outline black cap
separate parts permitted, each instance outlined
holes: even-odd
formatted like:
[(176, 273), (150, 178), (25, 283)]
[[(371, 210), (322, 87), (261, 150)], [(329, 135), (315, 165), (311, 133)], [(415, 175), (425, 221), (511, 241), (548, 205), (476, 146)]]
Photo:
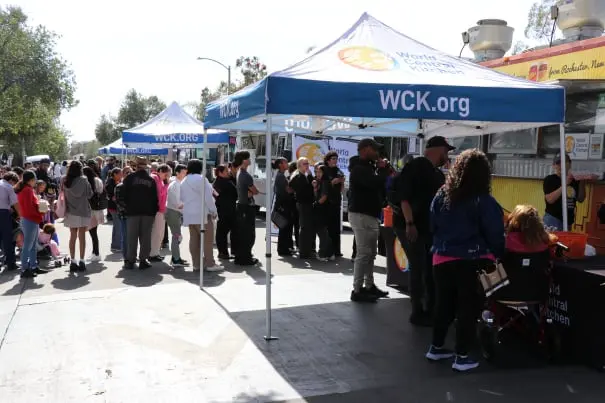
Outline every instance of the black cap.
[(371, 147), (375, 150), (380, 150), (382, 147), (382, 145), (374, 140), (370, 138), (366, 138), (361, 140), (358, 144), (358, 151), (363, 149), (367, 147)]
[[(554, 158), (553, 161), (553, 165), (560, 165), (561, 159), (561, 154), (559, 153), (557, 153)], [(565, 157), (566, 162), (571, 163), (571, 159), (569, 155), (566, 152)]]
[(434, 136), (429, 139), (426, 143), (425, 149), (440, 147), (445, 147), (450, 151), (455, 150), (456, 148), (450, 145), (444, 137), (440, 136)]

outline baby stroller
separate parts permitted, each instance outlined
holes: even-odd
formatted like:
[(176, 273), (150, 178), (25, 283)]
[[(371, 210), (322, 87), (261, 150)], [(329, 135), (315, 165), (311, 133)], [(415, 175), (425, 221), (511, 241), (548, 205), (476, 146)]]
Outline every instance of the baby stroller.
[[(524, 340), (534, 344), (549, 361), (554, 361), (560, 356), (561, 348), (561, 339), (560, 334), (549, 315), (548, 301), (550, 288), (552, 284), (551, 270), (553, 262), (550, 249), (542, 252), (530, 253), (516, 253), (508, 252), (501, 262), (507, 273), (510, 284), (498, 290), (487, 299), (478, 324), (478, 338), (484, 358), (491, 362), (497, 362), (506, 355), (502, 348), (506, 333), (511, 332), (516, 336), (521, 336)], [(552, 247), (555, 256), (560, 257), (568, 248), (560, 243)]]

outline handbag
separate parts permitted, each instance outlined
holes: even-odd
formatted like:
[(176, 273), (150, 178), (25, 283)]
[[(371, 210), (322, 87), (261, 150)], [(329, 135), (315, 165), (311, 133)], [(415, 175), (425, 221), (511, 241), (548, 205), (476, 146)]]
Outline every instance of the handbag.
[(64, 218), (66, 213), (66, 207), (65, 196), (63, 191), (62, 189), (59, 193), (58, 199), (56, 200), (54, 208), (54, 212), (58, 219), (59, 218)]
[(497, 291), (510, 283), (506, 272), (503, 266), (500, 262), (494, 262), (478, 270), (478, 277), (486, 296), (489, 297)]
[(284, 211), (283, 208), (275, 208), (272, 213), (271, 216), (271, 220), (279, 229), (283, 229), (289, 224), (289, 220)]

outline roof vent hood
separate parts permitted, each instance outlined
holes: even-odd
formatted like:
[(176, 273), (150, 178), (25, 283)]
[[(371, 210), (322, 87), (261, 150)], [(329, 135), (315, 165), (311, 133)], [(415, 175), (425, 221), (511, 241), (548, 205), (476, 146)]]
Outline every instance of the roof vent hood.
[(563, 0), (558, 2), (558, 9), (557, 26), (562, 32), (566, 42), (581, 40), (599, 37), (603, 34), (605, 26), (605, 1), (601, 0)]
[[(477, 22), (477, 26), (470, 28), (467, 33), (469, 46), (474, 54), (476, 63), (500, 58), (504, 56), (507, 51), (511, 49), (514, 29), (508, 26), (506, 21), (497, 19), (484, 19)], [(462, 33), (464, 38), (466, 33)]]

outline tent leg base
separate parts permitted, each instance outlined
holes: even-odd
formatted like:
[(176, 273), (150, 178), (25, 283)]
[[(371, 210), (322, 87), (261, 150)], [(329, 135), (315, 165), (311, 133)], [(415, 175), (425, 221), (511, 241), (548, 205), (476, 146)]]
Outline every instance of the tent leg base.
[(275, 336), (264, 336), (264, 340), (267, 342), (278, 340), (279, 340), (279, 338)]

